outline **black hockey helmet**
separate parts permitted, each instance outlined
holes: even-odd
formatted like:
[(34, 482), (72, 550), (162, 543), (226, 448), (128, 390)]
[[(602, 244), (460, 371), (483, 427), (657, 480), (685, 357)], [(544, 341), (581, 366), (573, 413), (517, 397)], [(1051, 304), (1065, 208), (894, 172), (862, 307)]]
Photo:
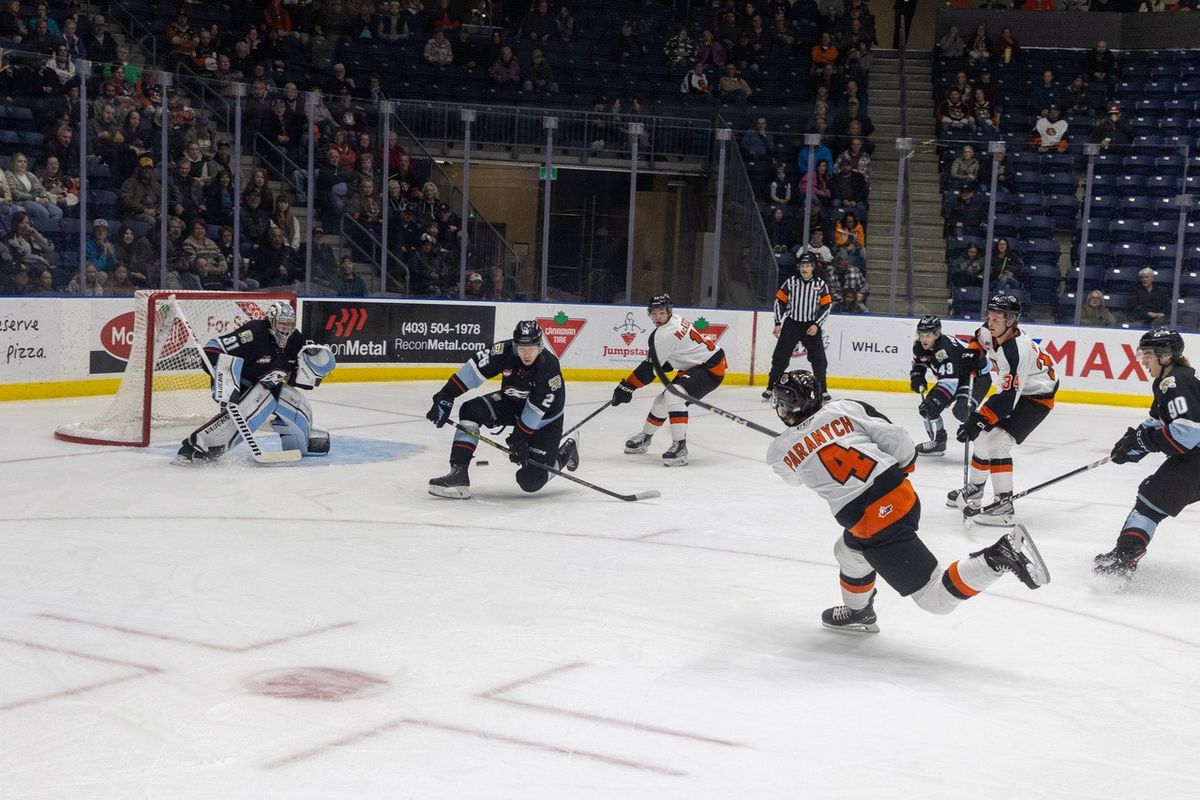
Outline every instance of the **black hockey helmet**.
[(936, 335), (940, 335), (942, 330), (941, 322), (939, 317), (935, 315), (924, 315), (918, 322), (916, 330), (918, 334), (923, 333), (932, 333)]
[(514, 329), (512, 338), (514, 345), (519, 346), (541, 345), (542, 341), (542, 330), (536, 320), (523, 320), (518, 322)]
[(1169, 327), (1160, 327), (1144, 333), (1139, 341), (1138, 350), (1153, 349), (1157, 356), (1169, 355), (1174, 358), (1178, 358), (1182, 356), (1184, 348), (1184, 341), (1177, 331)]
[(779, 378), (772, 390), (772, 402), (780, 419), (790, 426), (798, 425), (818, 411), (823, 404), (822, 393), (812, 373), (806, 370), (794, 370), (785, 373)]
[(673, 304), (670, 295), (666, 293), (660, 293), (651, 297), (647, 306), (647, 314), (651, 313), (656, 309), (665, 309), (669, 315), (673, 312)]
[(1015, 320), (1019, 318), (1022, 312), (1021, 302), (1017, 296), (1007, 293), (999, 293), (992, 296), (988, 301), (986, 306), (986, 310), (1000, 312)]

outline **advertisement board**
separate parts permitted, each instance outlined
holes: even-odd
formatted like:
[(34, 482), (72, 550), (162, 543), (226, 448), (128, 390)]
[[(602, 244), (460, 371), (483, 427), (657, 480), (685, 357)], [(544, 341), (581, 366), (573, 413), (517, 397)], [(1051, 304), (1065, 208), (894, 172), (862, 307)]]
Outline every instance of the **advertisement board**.
[(48, 299), (13, 299), (6, 300), (0, 312), (0, 383), (49, 380), (57, 378), (60, 365), (60, 324), (59, 301)]
[(464, 361), (477, 351), (486, 348), (496, 337), (496, 307), (488, 304), (470, 304), (314, 300), (303, 303), (302, 331), (308, 339), (331, 347), (340, 364), (418, 364), (455, 363)]

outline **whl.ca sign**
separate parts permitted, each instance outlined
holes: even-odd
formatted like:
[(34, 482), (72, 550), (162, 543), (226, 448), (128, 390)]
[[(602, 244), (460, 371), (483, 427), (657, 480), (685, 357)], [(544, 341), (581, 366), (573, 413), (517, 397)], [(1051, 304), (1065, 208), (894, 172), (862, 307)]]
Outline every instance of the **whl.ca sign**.
[(571, 319), (564, 312), (560, 311), (552, 318), (536, 318), (541, 327), (547, 343), (556, 356), (561, 359), (586, 324), (586, 319)]

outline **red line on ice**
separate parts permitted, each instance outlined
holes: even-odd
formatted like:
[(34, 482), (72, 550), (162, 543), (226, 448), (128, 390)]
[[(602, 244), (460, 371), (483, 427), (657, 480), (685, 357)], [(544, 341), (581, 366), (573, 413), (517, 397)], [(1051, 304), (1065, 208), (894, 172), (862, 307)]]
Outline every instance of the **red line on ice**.
[(43, 613), (36, 616), (63, 622), (119, 632), (142, 637), (185, 644), (230, 653), (242, 653), (265, 648), (270, 646), (356, 625), (356, 622), (347, 621), (241, 646), (230, 646), (177, 636), (152, 632), (119, 625), (115, 625), (54, 614)]

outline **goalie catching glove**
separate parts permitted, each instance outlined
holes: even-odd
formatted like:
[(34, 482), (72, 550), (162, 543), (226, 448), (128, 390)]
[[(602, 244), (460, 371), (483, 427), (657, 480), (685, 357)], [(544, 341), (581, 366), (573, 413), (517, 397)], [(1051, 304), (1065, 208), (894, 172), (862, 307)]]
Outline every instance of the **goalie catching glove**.
[(297, 366), (295, 378), (292, 384), (299, 388), (310, 390), (319, 386), (323, 379), (336, 368), (336, 360), (332, 351), (327, 345), (309, 344), (301, 348), (297, 358)]

